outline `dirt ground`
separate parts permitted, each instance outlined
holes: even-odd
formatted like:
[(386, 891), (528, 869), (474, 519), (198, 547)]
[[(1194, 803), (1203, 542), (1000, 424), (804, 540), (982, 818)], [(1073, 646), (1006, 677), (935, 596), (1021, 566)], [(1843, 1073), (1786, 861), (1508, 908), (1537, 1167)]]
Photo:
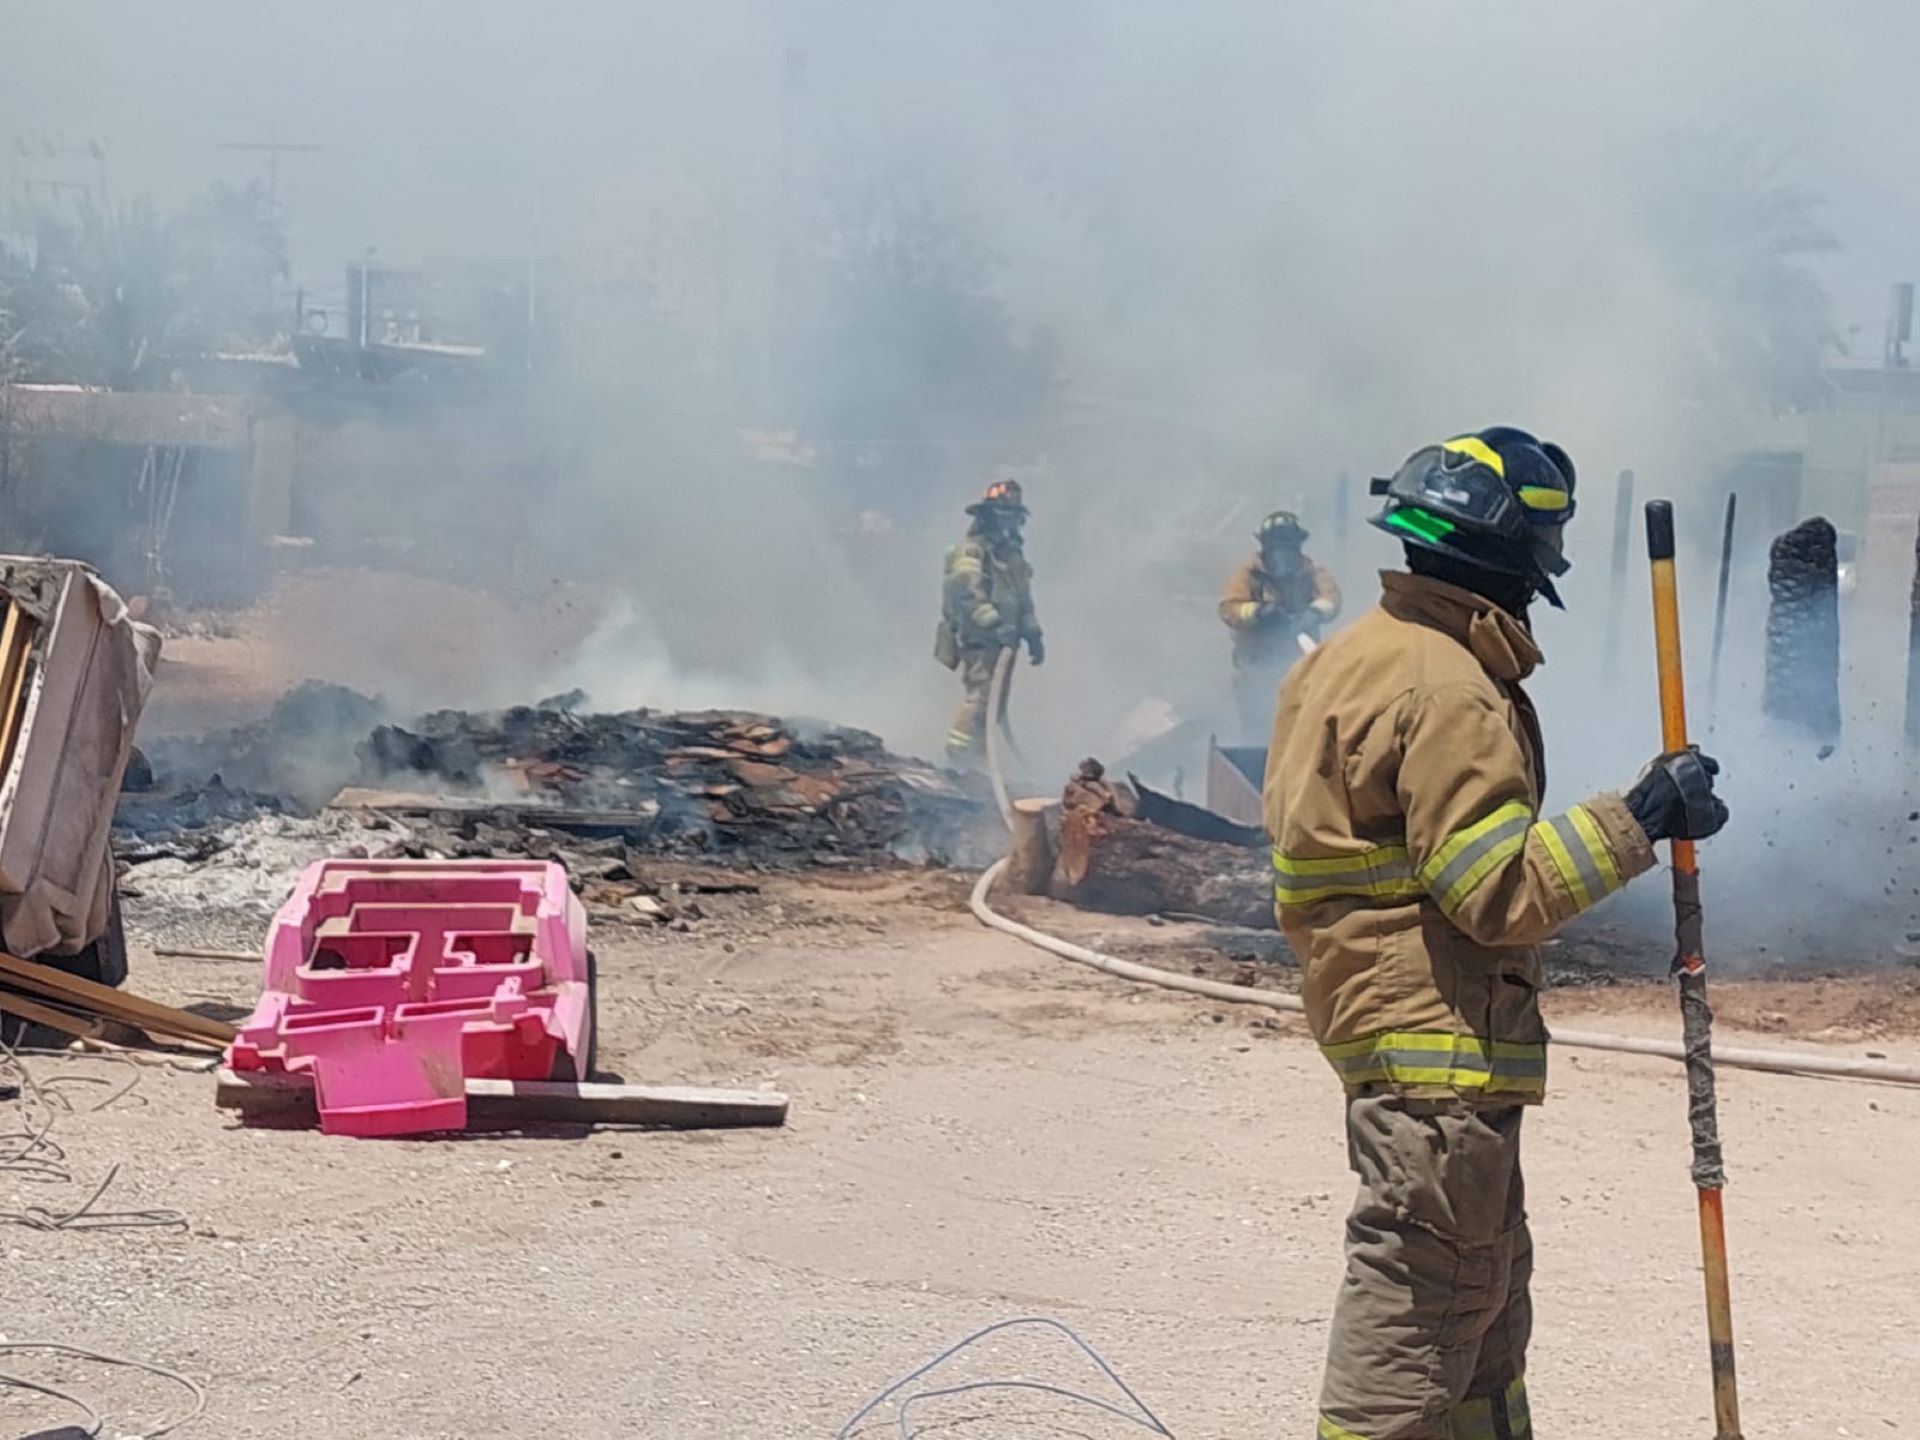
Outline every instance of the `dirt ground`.
[[(211, 1077), (152, 1068), (102, 1111), (108, 1085), (56, 1084), (74, 1103), (53, 1129), (76, 1179), (64, 1187), (0, 1183), (0, 1207), (75, 1205), (117, 1163), (107, 1208), (178, 1207), (190, 1229), (86, 1233), (5, 1229), (6, 1341), (56, 1340), (167, 1364), (208, 1387), (209, 1417), (181, 1434), (239, 1440), (296, 1433), (391, 1440), (657, 1436), (688, 1440), (830, 1437), (872, 1391), (981, 1325), (1016, 1314), (1053, 1315), (1075, 1326), (1183, 1439), (1309, 1433), (1348, 1188), (1336, 1085), (1294, 1022), (1113, 981), (980, 929), (964, 911), (965, 877), (906, 871), (885, 876), (767, 879), (762, 895), (717, 899), (692, 933), (600, 929), (602, 1064), (628, 1079), (778, 1087), (792, 1095), (791, 1124), (777, 1132), (572, 1134), (382, 1143), (239, 1129), (213, 1109)], [(1730, 1072), (1721, 1076), (1734, 1280), (1748, 1434), (1789, 1437), (1912, 1433), (1920, 1306), (1909, 1277), (1920, 1242), (1920, 1092)], [(1710, 1433), (1698, 1259), (1680, 1077), (1667, 1062), (1569, 1052), (1555, 1057), (1549, 1107), (1530, 1121), (1531, 1207), (1540, 1247), (1532, 1389), (1542, 1433), (1606, 1438)], [(1727, 1016), (1784, 1018), (1746, 1039), (1920, 1058), (1914, 1039), (1856, 1027), (1870, 982), (1849, 981), (1844, 1004), (1796, 987), (1721, 987)], [(1139, 1430), (1031, 1395), (950, 1397), (914, 1409), (920, 1436), (1116, 1437)], [(153, 1424), (178, 1398), (159, 1381), (73, 1363), (0, 1355), (0, 1369), (67, 1383), (110, 1411), (110, 1435)], [(250, 965), (154, 958), (136, 934), (135, 984), (174, 1002), (246, 1004), (257, 979)], [(956, 1361), (952, 1379), (1016, 1375), (1117, 1395), (1061, 1341), (1012, 1340)], [(1650, 986), (1554, 994), (1554, 1015), (1648, 1034), (1674, 1030), (1666, 991)], [(1177, 965), (1198, 948), (1192, 928), (1093, 919), (1034, 904), (1034, 919)], [(57, 1403), (0, 1390), (0, 1435), (72, 1421)], [(135, 1073), (113, 1062), (28, 1058), (37, 1080), (89, 1073), (123, 1086)], [(897, 1434), (883, 1415), (860, 1434)]]

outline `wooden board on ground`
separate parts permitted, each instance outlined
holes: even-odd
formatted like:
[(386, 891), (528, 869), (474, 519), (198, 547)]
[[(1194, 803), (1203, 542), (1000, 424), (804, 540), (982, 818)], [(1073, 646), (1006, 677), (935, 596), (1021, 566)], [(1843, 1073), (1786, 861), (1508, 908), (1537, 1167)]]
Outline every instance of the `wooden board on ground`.
[[(785, 1123), (789, 1100), (781, 1093), (667, 1086), (470, 1079), (466, 1081), (469, 1130), (505, 1130), (545, 1124), (609, 1125), (691, 1129), (779, 1126)], [(306, 1076), (259, 1072), (237, 1072), (223, 1067), (218, 1073), (216, 1104), (249, 1120), (280, 1125), (315, 1124), (318, 1118), (310, 1079)]]
[(98, 1017), (79, 1015), (53, 1007), (37, 1003), (17, 994), (0, 990), (0, 1011), (35, 1025), (77, 1038), (102, 1039), (108, 1022)]
[(583, 809), (553, 806), (535, 802), (497, 801), (479, 797), (451, 797), (412, 792), (347, 786), (329, 802), (329, 809), (363, 811), (414, 817), (429, 817), (437, 813), (455, 816), (509, 816), (517, 824), (532, 826), (545, 825), (562, 829), (633, 830), (648, 828), (658, 820), (658, 809)]
[(231, 1025), (71, 975), (47, 966), (0, 953), (0, 975), (12, 986), (77, 1011), (118, 1021), (153, 1034), (223, 1047), (231, 1043), (238, 1033)]

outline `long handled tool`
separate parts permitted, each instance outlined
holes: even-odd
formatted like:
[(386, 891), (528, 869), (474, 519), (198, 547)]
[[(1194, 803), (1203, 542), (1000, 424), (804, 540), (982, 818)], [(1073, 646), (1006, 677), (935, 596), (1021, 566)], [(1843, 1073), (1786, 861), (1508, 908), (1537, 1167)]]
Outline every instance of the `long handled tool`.
[[(1698, 870), (1693, 841), (1673, 839), (1671, 849), (1677, 951), (1673, 965), (1680, 1000), (1692, 1146), (1692, 1177), (1696, 1186), (1704, 1269), (1717, 1440), (1741, 1440), (1723, 1206), (1725, 1174), (1717, 1124), (1717, 1111)], [(1667, 500), (1648, 501), (1646, 513), (1664, 751), (1683, 749), (1688, 745), (1678, 608), (1672, 504)]]

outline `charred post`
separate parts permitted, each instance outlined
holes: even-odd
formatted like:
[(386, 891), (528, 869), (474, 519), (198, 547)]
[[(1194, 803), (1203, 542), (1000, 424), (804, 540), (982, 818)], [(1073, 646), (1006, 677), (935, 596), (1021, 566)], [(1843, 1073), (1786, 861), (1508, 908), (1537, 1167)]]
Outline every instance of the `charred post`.
[(1737, 493), (1730, 491), (1726, 499), (1710, 658), (1707, 707), (1708, 733), (1712, 733), (1717, 716), (1717, 706), (1737, 508)]
[(1837, 531), (1825, 518), (1814, 517), (1775, 539), (1770, 550), (1769, 584), (1771, 601), (1767, 624), (1763, 710), (1768, 717), (1823, 743), (1834, 743), (1840, 735)]
[(1909, 748), (1920, 748), (1920, 527), (1916, 527), (1915, 572), (1910, 591), (1910, 619), (1906, 683), (1905, 736)]
[(1634, 516), (1633, 508), (1634, 472), (1624, 468), (1617, 477), (1615, 528), (1610, 570), (1610, 600), (1603, 673), (1610, 681), (1617, 671), (1627, 567)]

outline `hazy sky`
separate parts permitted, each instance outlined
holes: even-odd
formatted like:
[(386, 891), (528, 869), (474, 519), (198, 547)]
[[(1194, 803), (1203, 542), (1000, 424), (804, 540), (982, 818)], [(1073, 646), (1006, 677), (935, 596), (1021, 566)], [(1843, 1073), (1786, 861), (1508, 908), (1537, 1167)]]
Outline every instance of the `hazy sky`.
[[(1203, 229), (1235, 220), (1243, 187), (1305, 174), (1298, 157), (1317, 151), (1332, 185), (1349, 159), (1377, 186), (1399, 152), (1445, 160), (1460, 189), (1498, 198), (1478, 223), (1528, 223), (1531, 176), (1501, 134), (1537, 165), (1583, 167), (1595, 136), (1656, 132), (1664, 123), (1722, 123), (1782, 154), (1796, 175), (1831, 196), (1830, 219), (1849, 247), (1828, 269), (1846, 320), (1877, 325), (1886, 282), (1920, 270), (1920, 189), (1911, 180), (1909, 109), (1897, 63), (1920, 42), (1920, 7), (1889, 0), (1830, 6), (1774, 0), (1627, 0), (1602, 6), (1545, 6), (1501, 0), (1169, 4), (1154, 0), (950, 0), (943, 4), (589, 2), (182, 0), (166, 5), (0, 2), (0, 138), (30, 130), (106, 140), (115, 190), (173, 192), (263, 173), (265, 157), (219, 151), (220, 143), (279, 137), (327, 147), (281, 163), (303, 277), (327, 276), (370, 244), (400, 260), (433, 249), (511, 254), (562, 249), (598, 189), (642, 175), (762, 182), (779, 148), (787, 47), (806, 55), (794, 124), (805, 134), (912, 142), (988, 184), (1044, 161), (1070, 200), (1133, 181), (1135, 201), (1224, 207), (1188, 217)], [(1436, 124), (1459, 140), (1443, 158), (1427, 143)], [(1305, 208), (1340, 199), (1323, 193), (1286, 196)], [(1265, 150), (1275, 162), (1266, 176), (1245, 167)]]

